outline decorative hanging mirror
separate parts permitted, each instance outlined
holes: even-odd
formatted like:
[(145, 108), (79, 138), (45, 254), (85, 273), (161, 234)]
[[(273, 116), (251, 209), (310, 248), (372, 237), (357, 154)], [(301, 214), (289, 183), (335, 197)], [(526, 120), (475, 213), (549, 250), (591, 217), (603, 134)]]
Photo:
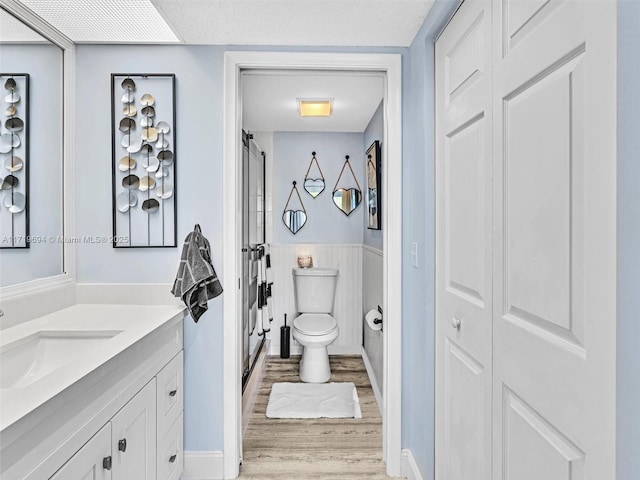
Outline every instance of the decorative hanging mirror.
[[(314, 151), (307, 171), (304, 178), (304, 187), (307, 192), (314, 198), (324, 191), (325, 187), (325, 179), (316, 157), (316, 152)], [(315, 162), (320, 178), (310, 178), (309, 174), (314, 162)]]
[[(304, 226), (307, 220), (306, 210), (305, 209), (300, 195), (296, 186), (297, 182), (293, 181), (293, 185), (284, 210), (282, 218), (285, 225), (294, 235)], [(301, 206), (301, 210), (295, 210), (289, 209), (289, 204), (294, 191), (296, 192)]]
[[(347, 155), (341, 171), (333, 191), (333, 199), (334, 203), (345, 215), (349, 216), (358, 206), (361, 203), (362, 197), (361, 189), (354, 172), (349, 161), (349, 155)], [(344, 171), (347, 166), (348, 166), (350, 170), (357, 188), (352, 187), (348, 188), (338, 187)]]

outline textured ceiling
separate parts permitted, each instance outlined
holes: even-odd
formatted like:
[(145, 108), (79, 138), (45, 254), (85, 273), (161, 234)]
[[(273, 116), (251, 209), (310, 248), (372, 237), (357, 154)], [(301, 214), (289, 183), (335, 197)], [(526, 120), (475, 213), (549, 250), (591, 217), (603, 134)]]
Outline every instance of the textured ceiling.
[[(383, 78), (381, 74), (329, 72), (250, 72), (243, 73), (242, 83), (243, 128), (250, 131), (304, 131), (327, 132), (364, 132), (383, 96)], [(310, 99), (333, 99), (333, 112), (331, 116), (318, 118), (300, 117), (297, 111), (297, 98)]]
[(0, 43), (49, 43), (48, 41), (22, 22), (0, 8)]
[(18, 0), (76, 43), (172, 43), (234, 45), (330, 46), (409, 46), (435, 0)]
[(205, 44), (335, 46), (409, 46), (433, 4), (431, 0), (211, 0), (151, 0), (182, 40), (189, 44)]

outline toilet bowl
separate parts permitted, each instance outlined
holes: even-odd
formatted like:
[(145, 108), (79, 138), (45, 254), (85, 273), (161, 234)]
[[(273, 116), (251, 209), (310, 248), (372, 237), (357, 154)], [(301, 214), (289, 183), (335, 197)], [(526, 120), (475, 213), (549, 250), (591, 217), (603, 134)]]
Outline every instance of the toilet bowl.
[(330, 379), (331, 373), (327, 347), (337, 339), (339, 332), (337, 321), (331, 315), (325, 314), (302, 314), (294, 319), (293, 326), (293, 336), (303, 347), (303, 353), (300, 365), (300, 378), (303, 382), (314, 383), (324, 383)]
[(323, 383), (329, 380), (331, 375), (327, 346), (334, 342), (339, 334), (338, 324), (335, 318), (331, 316), (334, 300), (338, 273), (338, 269), (318, 268), (306, 268), (304, 269), (293, 269), (294, 283), (294, 291), (297, 309), (300, 315), (293, 320), (293, 337), (303, 348), (302, 358), (300, 364), (300, 378), (303, 382), (316, 383)]

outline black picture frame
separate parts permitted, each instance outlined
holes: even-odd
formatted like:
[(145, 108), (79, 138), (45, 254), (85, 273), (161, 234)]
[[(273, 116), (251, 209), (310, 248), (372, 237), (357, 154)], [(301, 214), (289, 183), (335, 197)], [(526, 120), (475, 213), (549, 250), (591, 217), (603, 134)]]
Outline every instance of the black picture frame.
[[(20, 146), (9, 152), (10, 157), (16, 156), (22, 158), (23, 166), (20, 171), (12, 172), (7, 172), (4, 165), (0, 166), (5, 172), (18, 178), (17, 192), (25, 195), (25, 206), (23, 210), (17, 213), (12, 213), (4, 205), (0, 211), (0, 216), (9, 216), (0, 220), (0, 225), (4, 225), (0, 230), (0, 249), (30, 249), (30, 195), (29, 191), (30, 153), (30, 118), (29, 89), (30, 75), (26, 73), (0, 73), (0, 88), (3, 100), (8, 91), (4, 89), (5, 82), (10, 78), (17, 79), (18, 87), (16, 92), (20, 97), (20, 101), (14, 104), (17, 111), (14, 115), (6, 115), (5, 110), (8, 104), (2, 101), (0, 133), (4, 134), (9, 132), (5, 127), (5, 122), (12, 117), (22, 118), (24, 122), (23, 130), (19, 132), (20, 136)], [(14, 188), (3, 190), (2, 195), (14, 195)], [(5, 224), (9, 226), (6, 232), (4, 226)], [(3, 172), (2, 178), (6, 177)], [(3, 158), (7, 155), (3, 154)]]
[[(178, 183), (176, 163), (179, 161), (176, 143), (176, 83), (175, 74), (165, 73), (111, 73), (112, 182), (112, 213), (113, 231), (112, 244), (113, 248), (174, 248), (178, 246), (177, 231), (177, 187)], [(143, 106), (140, 98), (145, 94), (151, 94), (157, 101), (153, 106), (157, 113), (153, 121), (154, 126), (161, 121), (169, 124), (169, 132), (161, 137), (167, 140), (169, 146), (160, 148), (151, 141), (143, 141), (143, 145), (149, 144), (153, 150), (152, 154), (140, 152), (130, 153), (122, 143), (123, 132), (119, 128), (120, 122), (126, 117), (135, 119), (137, 132), (142, 132)], [(158, 168), (167, 170), (167, 177), (157, 177), (155, 187), (146, 190), (136, 189), (128, 190), (124, 188), (123, 179), (126, 175), (156, 173), (143, 167), (144, 154), (148, 162), (150, 157), (166, 149), (173, 154), (171, 166), (161, 164)], [(123, 88), (122, 83), (126, 79), (132, 79), (137, 86), (133, 92), (134, 100), (131, 104), (137, 108), (136, 115), (126, 115), (119, 112), (127, 105), (122, 101), (127, 90)], [(139, 201), (125, 212), (118, 209), (117, 196), (128, 191), (133, 193)], [(159, 187), (158, 182), (163, 186), (172, 185), (172, 195), (166, 199), (150, 193)], [(153, 200), (158, 202), (157, 215), (141, 210), (145, 200)], [(120, 159), (127, 155), (136, 162), (134, 167), (124, 171), (119, 168)]]
[(382, 230), (381, 219), (381, 177), (381, 150), (379, 141), (376, 139), (366, 151), (366, 166), (365, 170), (367, 179), (367, 210), (368, 224), (367, 228), (373, 230)]

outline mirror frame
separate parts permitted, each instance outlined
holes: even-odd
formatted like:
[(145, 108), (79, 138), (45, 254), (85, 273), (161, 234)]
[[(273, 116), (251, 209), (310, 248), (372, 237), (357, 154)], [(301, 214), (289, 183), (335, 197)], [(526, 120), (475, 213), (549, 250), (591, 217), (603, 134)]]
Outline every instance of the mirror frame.
[[(16, 0), (0, 0), (0, 8), (28, 26), (61, 49), (63, 56), (63, 86), (62, 90), (63, 100), (63, 159), (62, 163), (63, 173), (63, 206), (63, 237), (72, 239), (75, 235), (75, 215), (73, 179), (75, 157), (74, 150), (74, 113), (75, 104), (73, 92), (73, 86), (75, 82), (75, 44), (68, 38), (43, 20)], [(28, 317), (28, 312), (22, 313), (28, 303), (21, 300), (28, 296), (53, 290), (68, 288), (70, 294), (62, 296), (75, 300), (76, 265), (76, 250), (74, 242), (63, 242), (63, 273), (0, 288), (0, 299), (5, 314), (10, 313), (20, 318), (12, 319), (11, 324), (18, 323)], [(11, 304), (16, 301), (14, 309)]]

